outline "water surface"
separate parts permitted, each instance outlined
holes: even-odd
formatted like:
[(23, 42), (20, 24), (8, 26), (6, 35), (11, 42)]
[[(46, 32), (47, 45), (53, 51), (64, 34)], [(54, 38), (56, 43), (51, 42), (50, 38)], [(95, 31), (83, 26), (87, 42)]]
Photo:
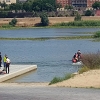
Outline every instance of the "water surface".
[[(79, 66), (72, 66), (72, 65), (71, 61), (72, 57), (77, 50), (80, 49), (82, 53), (87, 52), (97, 52), (100, 48), (100, 42), (94, 42), (90, 40), (85, 39), (83, 40), (60, 40), (53, 39), (49, 40), (41, 41), (21, 40), (0, 40), (0, 45), (1, 47), (0, 51), (2, 52), (2, 56), (4, 56), (4, 54), (7, 54), (11, 60), (12, 63), (10, 64), (30, 64), (36, 64), (38, 68), (35, 72), (32, 72), (23, 76), (20, 77), (13, 80), (11, 81), (16, 82), (48, 82), (52, 80), (55, 76), (58, 77), (62, 77), (66, 74), (75, 72), (78, 70)], [(55, 37), (66, 36), (83, 35), (87, 35), (83, 33), (85, 32), (90, 32), (100, 30), (99, 28), (95, 29), (91, 28), (82, 29), (84, 28), (78, 29), (79, 28), (75, 29), (29, 29), (11, 30), (0, 30), (0, 37), (40, 37)], [(82, 34), (79, 34), (80, 33)]]

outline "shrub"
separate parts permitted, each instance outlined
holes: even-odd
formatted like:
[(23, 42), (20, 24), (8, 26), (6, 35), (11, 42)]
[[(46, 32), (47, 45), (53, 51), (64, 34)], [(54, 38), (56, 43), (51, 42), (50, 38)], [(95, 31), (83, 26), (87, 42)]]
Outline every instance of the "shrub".
[(92, 21), (86, 20), (88, 21), (75, 21), (66, 23), (64, 22), (56, 25), (59, 26), (100, 26), (100, 21), (98, 20), (99, 21), (90, 20)]
[(75, 21), (81, 21), (81, 15), (77, 12), (75, 17), (74, 20)]
[(48, 84), (50, 85), (56, 83), (61, 82), (68, 79), (72, 77), (72, 75), (70, 74), (66, 74), (65, 76), (61, 78), (59, 77), (54, 77), (53, 80)]
[(88, 67), (84, 66), (78, 70), (79, 74), (83, 74), (82, 73), (90, 70)]
[(100, 68), (100, 51), (96, 52), (98, 53), (84, 53), (82, 56), (82, 61), (85, 66), (90, 69), (96, 69)]
[(8, 12), (2, 11), (0, 13), (0, 18), (6, 18), (8, 16)]
[(100, 31), (98, 31), (94, 34), (94, 38), (100, 38)]
[(48, 26), (49, 25), (49, 21), (48, 17), (46, 13), (44, 13), (39, 17), (41, 18), (41, 22), (42, 26)]
[(93, 11), (88, 10), (85, 12), (85, 16), (91, 16), (92, 12)]
[(49, 85), (60, 82), (62, 81), (62, 78), (58, 77), (54, 77), (53, 79), (49, 84)]
[(6, 25), (2, 25), (2, 28), (10, 28), (12, 26), (8, 24), (4, 24)]
[(10, 21), (12, 22), (9, 22), (9, 25), (15, 26), (17, 22), (17, 19), (15, 18)]

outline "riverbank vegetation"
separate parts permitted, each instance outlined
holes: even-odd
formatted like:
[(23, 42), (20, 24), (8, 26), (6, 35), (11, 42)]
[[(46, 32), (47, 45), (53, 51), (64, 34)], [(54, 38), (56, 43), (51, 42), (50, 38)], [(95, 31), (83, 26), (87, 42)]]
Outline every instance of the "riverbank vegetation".
[(95, 34), (93, 36), (94, 39), (95, 37), (94, 41), (100, 41), (100, 31), (99, 31), (95, 32)]
[(95, 53), (83, 53), (82, 56), (83, 67), (80, 69), (79, 68), (79, 73), (81, 73), (85, 72), (89, 70), (96, 69), (100, 69), (100, 51), (99, 51)]
[(72, 36), (65, 37), (67, 36), (61, 37), (48, 37), (34, 38), (10, 38), (0, 37), (0, 40), (47, 40), (52, 39), (65, 40), (78, 39), (90, 39), (94, 36), (88, 35), (90, 36), (76, 36), (70, 37)]
[(53, 84), (64, 81), (65, 80), (70, 79), (72, 76), (72, 74), (67, 74), (63, 77), (54, 77), (52, 81), (51, 79), (51, 83), (50, 81), (49, 85)]
[(94, 34), (94, 38), (100, 38), (100, 31), (98, 31)]
[(67, 27), (72, 26), (75, 27), (73, 26), (77, 27), (75, 26), (80, 27), (91, 27), (89, 26), (96, 27), (96, 26), (100, 27), (100, 20), (96, 21), (97, 20), (93, 20), (89, 21), (91, 20), (83, 21), (84, 20), (80, 21), (76, 21), (65, 23), (66, 22), (58, 23), (52, 26), (58, 27), (59, 26), (66, 26)]
[[(78, 15), (80, 14), (76, 14), (75, 18), (74, 16), (72, 17), (47, 17), (46, 13), (44, 13), (40, 16), (42, 16), (42, 18), (38, 17), (28, 18), (29, 17), (25, 18), (4, 18), (0, 20), (0, 29), (10, 29), (25, 28), (79, 28), (79, 27), (83, 28), (94, 27), (92, 28), (99, 27), (100, 27), (100, 17), (94, 16), (89, 17), (83, 16)], [(13, 20), (13, 22), (17, 21), (16, 25), (12, 23), (13, 24), (9, 26), (9, 25)]]

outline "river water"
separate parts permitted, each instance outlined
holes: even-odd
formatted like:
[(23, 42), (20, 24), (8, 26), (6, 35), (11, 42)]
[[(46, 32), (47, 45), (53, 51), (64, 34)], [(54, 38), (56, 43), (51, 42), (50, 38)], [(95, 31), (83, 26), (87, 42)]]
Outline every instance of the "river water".
[[(100, 48), (100, 42), (94, 42), (91, 40), (83, 39), (85, 40), (63, 40), (52, 39), (43, 41), (38, 40), (34, 41), (30, 40), (0, 40), (0, 50), (2, 54), (2, 58), (6, 53), (8, 55), (11, 60), (12, 64), (23, 64), (31, 65), (36, 64), (38, 68), (35, 72), (31, 72), (20, 77), (10, 80), (10, 82), (47, 82), (51, 81), (54, 77), (62, 77), (66, 74), (75, 72), (78, 70), (79, 66), (72, 66), (72, 65), (71, 61), (72, 57), (77, 50), (80, 49), (82, 53), (93, 52), (97, 52)], [(100, 30), (100, 28), (77, 28), (73, 29), (51, 28), (48, 29), (42, 28), (39, 29), (25, 29), (7, 30), (0, 30), (0, 37), (5, 37), (24, 38), (28, 37), (29, 39), (31, 37), (35, 38), (40, 37), (38, 38), (45, 37), (60, 37), (65, 36), (88, 35), (90, 34), (85, 34), (85, 32), (94, 32)]]

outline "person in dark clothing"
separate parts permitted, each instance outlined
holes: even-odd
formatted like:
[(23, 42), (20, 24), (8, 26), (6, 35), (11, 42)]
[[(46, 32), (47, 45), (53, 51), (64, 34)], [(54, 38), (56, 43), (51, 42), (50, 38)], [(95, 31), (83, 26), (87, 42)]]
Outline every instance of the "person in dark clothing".
[(76, 52), (73, 57), (72, 62), (76, 63), (78, 60), (78, 54)]
[(79, 49), (77, 53), (78, 57), (78, 61), (82, 60), (81, 59), (81, 53)]
[(1, 66), (2, 60), (1, 51), (0, 54), (0, 67), (3, 67)]
[(9, 72), (10, 60), (7, 56), (6, 59), (6, 73), (10, 74), (9, 73)]

